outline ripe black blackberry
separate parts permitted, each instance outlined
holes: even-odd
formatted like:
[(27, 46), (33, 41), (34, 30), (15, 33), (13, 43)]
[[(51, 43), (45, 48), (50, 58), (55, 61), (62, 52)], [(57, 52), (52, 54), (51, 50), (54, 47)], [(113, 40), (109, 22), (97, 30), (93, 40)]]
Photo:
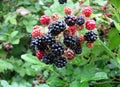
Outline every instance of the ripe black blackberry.
[(52, 46), (52, 43), (53, 45), (56, 41), (55, 42), (55, 37), (50, 34), (46, 34), (44, 37), (45, 41), (45, 44)]
[(61, 4), (67, 3), (67, 0), (59, 0), (57, 1)]
[(110, 25), (110, 27), (115, 28), (115, 26), (114, 22), (111, 22)]
[(76, 46), (71, 48), (75, 53), (76, 54), (81, 54), (82, 53), (82, 49), (81, 46)]
[(66, 18), (64, 19), (66, 23), (68, 26), (72, 26), (75, 25), (76, 20), (74, 16), (72, 15), (67, 15), (63, 18)]
[(63, 21), (56, 21), (56, 22), (51, 24), (48, 28), (49, 29), (49, 33), (50, 33), (55, 36), (57, 35), (66, 29), (66, 23)]
[(52, 45), (51, 49), (54, 54), (58, 56), (61, 56), (64, 52), (64, 46), (60, 43), (56, 43)]
[(30, 45), (33, 49), (38, 50), (43, 50), (47, 49), (47, 47), (43, 38), (44, 37), (36, 36), (38, 37), (33, 38)]
[(84, 16), (78, 16), (76, 19), (76, 24), (80, 26), (84, 24), (85, 22)]
[(86, 41), (89, 42), (94, 42), (97, 38), (97, 34), (92, 31), (90, 31), (86, 33), (85, 34), (84, 36)]
[(64, 44), (68, 47), (72, 47), (76, 45), (76, 38), (73, 36), (68, 36), (64, 37)]
[(65, 66), (66, 66), (67, 62), (66, 58), (62, 57), (60, 57), (54, 60), (54, 62), (55, 66), (59, 68), (61, 68)]
[(50, 53), (46, 53), (42, 58), (42, 62), (44, 62), (46, 64), (52, 64), (53, 63), (55, 58), (57, 58), (52, 54)]
[(77, 36), (75, 36), (76, 42), (76, 46), (81, 46), (80, 42), (80, 38)]

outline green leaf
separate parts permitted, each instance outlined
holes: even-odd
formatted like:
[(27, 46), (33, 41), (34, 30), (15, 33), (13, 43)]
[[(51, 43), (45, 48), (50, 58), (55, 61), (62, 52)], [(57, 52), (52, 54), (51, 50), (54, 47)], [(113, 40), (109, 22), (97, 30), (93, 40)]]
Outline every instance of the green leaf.
[(12, 17), (10, 19), (10, 23), (16, 25), (17, 25), (17, 23), (16, 18)]
[[(75, 80), (75, 81), (72, 82), (69, 87), (80, 87), (80, 82), (79, 82)], [(84, 87), (84, 86), (83, 85), (83, 87)]]
[(0, 81), (2, 86), (3, 87), (10, 87), (7, 81), (3, 80)]
[(116, 8), (120, 8), (120, 2), (119, 4), (120, 1), (118, 0), (110, 0), (110, 1)]
[(13, 31), (10, 36), (10, 41), (11, 39), (12, 44), (18, 44), (20, 40), (20, 37), (18, 35), (18, 31)]
[(21, 58), (28, 62), (35, 64), (41, 65), (39, 66), (41, 67), (46, 67), (47, 65), (38, 60), (36, 57), (30, 54), (25, 54), (21, 56)]
[(3, 71), (8, 69), (10, 70), (13, 70), (13, 65), (10, 63), (4, 60), (0, 59), (0, 72), (4, 72)]
[(83, 82), (81, 83), (80, 83), (78, 87), (89, 87), (88, 82)]
[(92, 77), (92, 80), (97, 80), (108, 79), (107, 73), (103, 72), (98, 72), (95, 74), (96, 75)]

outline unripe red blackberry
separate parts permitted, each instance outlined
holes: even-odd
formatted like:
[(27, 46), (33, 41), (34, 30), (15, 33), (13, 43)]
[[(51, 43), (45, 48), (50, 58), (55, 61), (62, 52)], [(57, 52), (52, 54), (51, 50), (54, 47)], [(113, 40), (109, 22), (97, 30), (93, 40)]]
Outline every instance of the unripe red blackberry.
[(68, 29), (71, 33), (72, 35), (76, 35), (75, 34), (77, 30), (76, 31), (76, 26), (75, 25), (73, 26), (69, 26)]
[(64, 52), (64, 46), (60, 43), (56, 43), (52, 45), (51, 49), (53, 53), (57, 56), (61, 56)]
[(96, 22), (93, 20), (87, 20), (85, 24), (86, 25), (86, 29), (90, 30), (94, 30), (92, 29), (96, 28)]
[(66, 29), (66, 25), (64, 21), (56, 21), (56, 22), (51, 24), (48, 28), (49, 29), (49, 33), (55, 36), (57, 35)]
[(84, 16), (78, 16), (76, 19), (76, 24), (80, 26), (84, 24), (85, 22)]
[(54, 63), (57, 68), (61, 68), (65, 66), (66, 66), (67, 62), (66, 58), (62, 57), (60, 57), (56, 59), (55, 58)]
[(86, 43), (88, 48), (92, 48), (94, 46), (94, 42), (88, 42)]
[(72, 26), (75, 25), (76, 20), (74, 16), (72, 15), (66, 15), (64, 18), (65, 21), (68, 26)]
[(64, 13), (67, 15), (72, 13), (72, 9), (68, 7), (65, 7), (64, 9)]
[(92, 42), (96, 41), (97, 37), (97, 34), (92, 31), (90, 31), (86, 33), (85, 34), (84, 36), (86, 41), (88, 42)]
[(42, 34), (40, 31), (39, 27), (38, 29), (34, 29), (31, 34), (32, 36), (32, 38), (34, 38), (38, 36), (41, 36)]
[(45, 15), (44, 15), (40, 17), (40, 23), (46, 25), (48, 25), (50, 22), (50, 17), (49, 17)]
[(88, 6), (82, 9), (82, 15), (83, 13), (86, 17), (90, 17), (92, 13), (92, 7)]
[(45, 52), (43, 51), (38, 50), (36, 53), (36, 56), (39, 60), (42, 59), (43, 55), (44, 57)]

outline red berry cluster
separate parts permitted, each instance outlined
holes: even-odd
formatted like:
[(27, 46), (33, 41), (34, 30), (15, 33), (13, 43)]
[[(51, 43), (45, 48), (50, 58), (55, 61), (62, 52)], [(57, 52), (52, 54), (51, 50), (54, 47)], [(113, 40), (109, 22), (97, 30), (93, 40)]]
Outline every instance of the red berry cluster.
[[(40, 26), (37, 25), (33, 27), (33, 30), (31, 34), (32, 36), (31, 42), (31, 46), (36, 52), (36, 57), (43, 62), (47, 64), (54, 64), (56, 67), (61, 68), (65, 66), (67, 62), (67, 60), (73, 60), (76, 54), (81, 54), (82, 52), (82, 44), (85, 40), (87, 45), (90, 48), (92, 48), (94, 44), (94, 40), (95, 42), (97, 38), (97, 34), (93, 31), (96, 27), (96, 22), (93, 20), (89, 18), (92, 13), (92, 7), (88, 6), (82, 9), (82, 14), (81, 14), (77, 16), (74, 15), (72, 9), (68, 7), (65, 7), (64, 10), (65, 15), (64, 20), (59, 20), (60, 18), (59, 14), (53, 14), (51, 17), (44, 15), (40, 17), (40, 23), (44, 25), (49, 28), (44, 28)], [(87, 29), (87, 32), (83, 35), (84, 34), (79, 34), (79, 31), (85, 29)]]

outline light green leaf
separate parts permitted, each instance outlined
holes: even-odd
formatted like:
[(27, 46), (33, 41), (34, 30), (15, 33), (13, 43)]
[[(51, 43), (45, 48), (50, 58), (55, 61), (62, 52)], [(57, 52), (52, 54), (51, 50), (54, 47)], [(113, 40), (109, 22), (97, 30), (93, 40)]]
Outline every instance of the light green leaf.
[(92, 80), (97, 80), (108, 79), (107, 73), (103, 72), (97, 72), (93, 78), (92, 76)]
[(26, 61), (31, 63), (40, 65), (40, 67), (46, 67), (47, 65), (43, 63), (34, 56), (30, 54), (25, 54), (20, 57)]
[(7, 81), (3, 80), (0, 81), (2, 86), (3, 87), (10, 87)]

